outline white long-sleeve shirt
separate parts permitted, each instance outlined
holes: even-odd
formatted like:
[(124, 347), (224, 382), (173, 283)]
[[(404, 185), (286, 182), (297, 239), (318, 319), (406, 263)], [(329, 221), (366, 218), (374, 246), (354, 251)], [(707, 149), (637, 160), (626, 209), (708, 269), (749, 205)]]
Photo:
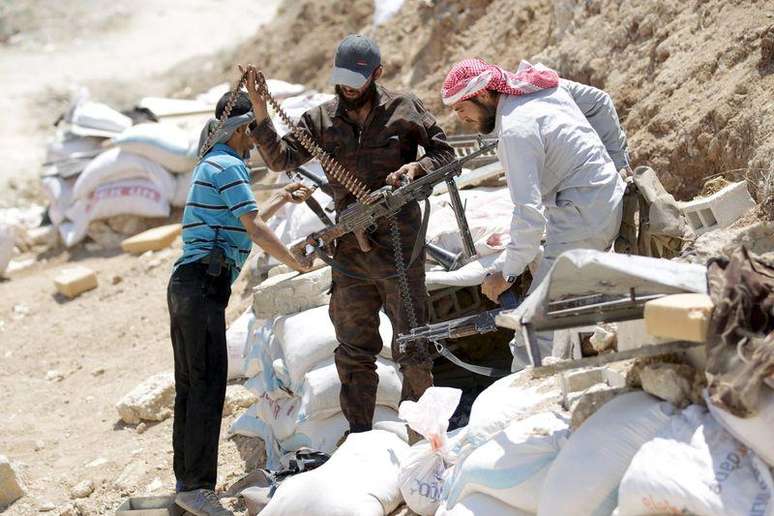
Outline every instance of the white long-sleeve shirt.
[(498, 105), (495, 132), (499, 139), (497, 154), (506, 171), (506, 178), (514, 208), (511, 225), (511, 241), (506, 250), (502, 270), (505, 277), (519, 275), (538, 253), (541, 239), (545, 231), (546, 246), (584, 241), (611, 227), (611, 217), (619, 217), (618, 208), (624, 192), (624, 184), (600, 137), (566, 89), (559, 87), (524, 96), (501, 96)]
[(597, 88), (565, 79), (560, 79), (560, 87), (566, 90), (571, 96), (573, 100), (602, 141), (617, 170), (622, 169), (629, 166), (629, 159), (626, 135), (622, 128), (612, 99), (609, 94)]

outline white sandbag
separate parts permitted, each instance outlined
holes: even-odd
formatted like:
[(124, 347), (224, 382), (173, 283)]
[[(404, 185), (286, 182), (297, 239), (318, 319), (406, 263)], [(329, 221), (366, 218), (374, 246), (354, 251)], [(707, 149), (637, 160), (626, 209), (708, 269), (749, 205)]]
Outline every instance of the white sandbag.
[[(508, 188), (486, 188), (485, 187), (460, 191), (460, 196), (466, 207), (465, 214), (478, 257), (498, 254), (505, 249), (510, 240), (510, 227), (513, 210), (513, 205)], [(463, 250), (462, 240), (448, 194), (431, 197), (431, 217), (427, 232), (427, 240), (457, 254)]]
[(440, 505), (446, 471), (450, 463), (447, 447), (447, 433), (449, 421), (459, 403), (462, 393), (460, 389), (444, 387), (429, 387), (417, 401), (404, 401), (400, 406), (399, 415), (415, 431), (427, 440), (416, 444), (401, 462), (400, 474), (398, 479), (401, 493), (408, 507), (419, 515), (433, 515)]
[(131, 126), (132, 122), (131, 118), (102, 103), (85, 100), (88, 96), (81, 93), (81, 98), (77, 101), (71, 110), (67, 115), (66, 119), (70, 123), (81, 128), (95, 129), (101, 131), (119, 133)]
[(104, 150), (102, 143), (105, 139), (94, 137), (82, 137), (69, 134), (65, 134), (49, 142), (46, 149), (46, 162), (54, 162), (94, 153), (96, 151)]
[(228, 365), (228, 380), (232, 379), (245, 377), (246, 353), (248, 336), (255, 321), (252, 311), (249, 309), (233, 322), (229, 326), (226, 332), (226, 338)]
[[(333, 415), (341, 411), (339, 396), (341, 384), (336, 367), (333, 359), (328, 359), (305, 374), (302, 388), (300, 392), (302, 400), (298, 415), (299, 423), (309, 419), (322, 419)], [(376, 404), (398, 410), (400, 402), (402, 381), (397, 369), (397, 364), (377, 356), (376, 363), (376, 372), (378, 376), (378, 385), (376, 395)]]
[(538, 509), (538, 497), (549, 468), (569, 436), (568, 421), (548, 411), (511, 424), (475, 450), (460, 463), (455, 465), (453, 473), (446, 486), (446, 505), (449, 509), (472, 493), (482, 493), (490, 495), (511, 506), (534, 514)]
[(774, 467), (774, 390), (763, 387), (756, 415), (746, 418), (740, 418), (714, 405), (710, 400), (705, 390), (704, 396), (712, 416), (733, 436), (760, 456), (769, 466)]
[(112, 140), (114, 145), (130, 153), (142, 156), (159, 164), (169, 171), (179, 173), (190, 172), (196, 163), (198, 139), (198, 135), (194, 136), (172, 124), (152, 123), (141, 123), (128, 128)]
[(655, 437), (669, 422), (674, 407), (641, 391), (618, 396), (604, 405), (573, 433), (551, 466), (540, 493), (538, 516), (553, 516), (561, 514), (596, 515), (611, 515), (617, 504), (618, 486), (632, 458), (642, 445)]
[(283, 481), (265, 509), (261, 512), (261, 516), (282, 516), (293, 515), (316, 516), (382, 516), (395, 510), (401, 501), (397, 480), (400, 460), (408, 449), (408, 445), (395, 435), (387, 431), (375, 430), (369, 432), (350, 434), (345, 442), (327, 462), (317, 469), (293, 476)]
[(531, 516), (534, 514), (517, 509), (506, 504), (495, 498), (482, 493), (471, 493), (453, 506), (449, 507), (444, 503), (439, 506), (435, 516)]
[[(303, 94), (287, 98), (280, 103), (281, 108), (285, 111), (294, 123), (298, 123), (302, 115), (310, 109), (330, 100), (335, 96), (335, 95), (319, 93), (313, 90)], [(290, 129), (277, 117), (272, 119), (277, 132), (280, 137), (284, 136)]]
[[(299, 424), (296, 428), (294, 434), (280, 442), (280, 447), (287, 451), (294, 451), (303, 447), (307, 447), (327, 453), (333, 453), (338, 442), (349, 429), (349, 424), (344, 415), (340, 412), (327, 418), (321, 419), (310, 419)], [(373, 421), (375, 425), (381, 422), (395, 423), (400, 421), (397, 412), (391, 408), (376, 405)]]
[(86, 199), (79, 199), (65, 212), (66, 218), (78, 223), (82, 218), (81, 212), (85, 216), (87, 225), (90, 221), (109, 218), (120, 215), (133, 215), (141, 217), (168, 217), (170, 212), (170, 206), (163, 191), (153, 182), (145, 179), (131, 179), (125, 180), (113, 181), (99, 185)]
[(267, 432), (266, 425), (257, 415), (258, 408), (255, 404), (249, 408), (231, 424), (228, 431), (228, 435), (241, 435), (247, 437), (257, 437), (262, 439), (266, 439)]
[(255, 405), (257, 412), (257, 417), (263, 421), (272, 431), (274, 436), (280, 441), (288, 438), (295, 433), (298, 423), (298, 413), (302, 400), (298, 397), (293, 397), (277, 399), (273, 399), (265, 393), (259, 397)]
[(143, 179), (151, 181), (162, 194), (166, 202), (174, 196), (176, 186), (173, 176), (157, 163), (144, 157), (124, 151), (119, 148), (113, 148), (99, 155), (90, 162), (79, 176), (73, 188), (73, 199), (85, 199), (101, 185), (121, 180), (132, 179)]
[(9, 224), (4, 224), (0, 223), (0, 277), (5, 272), (12, 257), (13, 257), (16, 237), (16, 231), (14, 227)]
[[(330, 320), (327, 306), (322, 306), (296, 314), (281, 317), (276, 320), (273, 327), (282, 351), (282, 355), (290, 377), (291, 387), (294, 392), (299, 392), (305, 374), (316, 364), (332, 356), (334, 350), (338, 344), (333, 326)], [(380, 324), (379, 331), (383, 341), (389, 345), (392, 339), (392, 327), (386, 315), (380, 312)]]
[(275, 99), (284, 99), (301, 95), (306, 91), (306, 86), (301, 84), (291, 83), (277, 79), (266, 79), (266, 84), (270, 92)]
[(211, 114), (214, 110), (217, 100), (210, 102), (206, 102), (199, 100), (169, 98), (163, 97), (144, 97), (137, 103), (137, 107), (149, 109), (158, 117), (162, 117), (191, 114)]
[(42, 178), (41, 183), (42, 189), (49, 201), (49, 215), (52, 221), (56, 225), (61, 224), (65, 218), (65, 213), (72, 203), (72, 193), (75, 182), (74, 178), (66, 179), (56, 176)]
[(187, 201), (190, 192), (192, 181), (193, 171), (186, 173), (175, 174), (175, 192), (170, 202), (173, 207), (184, 207)]
[[(322, 230), (326, 226), (306, 204), (300, 204), (288, 203), (277, 212), (273, 218), (268, 221), (268, 225), (284, 244), (289, 245), (316, 231)], [(312, 196), (324, 209), (331, 202), (331, 198), (320, 189), (316, 189)], [(314, 172), (318, 172), (320, 176), (325, 177), (318, 161), (305, 165)], [(286, 182), (287, 178), (279, 175), (276, 182)], [(334, 219), (334, 214), (330, 213), (330, 218)]]
[(478, 395), (472, 406), (468, 424), (450, 443), (450, 452), (458, 462), (478, 447), (486, 442), (513, 422), (553, 409), (561, 398), (561, 392), (557, 385), (555, 378), (533, 379), (528, 371), (521, 371), (498, 380)]
[(656, 514), (694, 514), (700, 516), (752, 516), (772, 514), (774, 510), (771, 473), (766, 465), (722, 427), (703, 407), (692, 405), (672, 419), (657, 437), (644, 444), (634, 457), (621, 482), (619, 490), (617, 516), (634, 516)]
[(65, 212), (66, 219), (58, 227), (63, 242), (67, 248), (77, 244), (86, 236), (90, 221), (109, 218), (120, 215), (130, 215), (142, 217), (159, 218), (169, 217), (170, 211), (170, 206), (163, 193), (151, 181), (140, 179), (111, 182), (101, 185), (86, 199), (80, 199), (74, 202)]

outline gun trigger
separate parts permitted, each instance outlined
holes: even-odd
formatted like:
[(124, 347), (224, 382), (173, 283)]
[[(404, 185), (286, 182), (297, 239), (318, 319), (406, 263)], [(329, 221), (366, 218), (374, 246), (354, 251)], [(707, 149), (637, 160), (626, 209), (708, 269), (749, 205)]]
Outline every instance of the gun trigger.
[(362, 252), (368, 252), (372, 250), (372, 247), (366, 236), (364, 231), (354, 231), (355, 236)]

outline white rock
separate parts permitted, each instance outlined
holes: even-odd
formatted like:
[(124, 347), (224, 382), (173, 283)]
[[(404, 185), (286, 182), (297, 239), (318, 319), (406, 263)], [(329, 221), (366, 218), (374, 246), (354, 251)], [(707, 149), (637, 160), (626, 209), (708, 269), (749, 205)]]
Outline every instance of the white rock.
[(331, 272), (330, 267), (324, 267), (305, 274), (300, 274), (293, 272), (273, 276), (269, 278), (254, 289), (254, 312), (257, 319), (266, 319), (281, 315), (292, 314), (328, 304), (330, 297), (328, 293), (331, 283)]
[(258, 398), (241, 384), (236, 384), (227, 386), (223, 412), (223, 416), (227, 416), (236, 412), (240, 409), (246, 409), (258, 401)]
[(94, 492), (95, 488), (93, 481), (89, 480), (85, 480), (75, 485), (71, 490), (71, 497), (74, 499), (87, 498)]
[(25, 495), (25, 489), (19, 475), (14, 467), (5, 456), (0, 455), (0, 509), (4, 508)]
[(136, 387), (121, 400), (117, 403), (116, 407), (122, 420), (128, 424), (136, 424), (143, 420), (162, 421), (171, 416), (175, 393), (174, 376), (172, 372), (157, 374)]
[(693, 401), (699, 401), (698, 397), (699, 387), (696, 383), (696, 371), (691, 366), (683, 364), (661, 363), (655, 363), (644, 366), (639, 372), (639, 377), (644, 391), (657, 397), (670, 402), (680, 408), (685, 408)]
[(61, 372), (57, 370), (49, 370), (46, 374), (46, 380), (56, 382), (62, 381), (64, 378), (64, 374)]

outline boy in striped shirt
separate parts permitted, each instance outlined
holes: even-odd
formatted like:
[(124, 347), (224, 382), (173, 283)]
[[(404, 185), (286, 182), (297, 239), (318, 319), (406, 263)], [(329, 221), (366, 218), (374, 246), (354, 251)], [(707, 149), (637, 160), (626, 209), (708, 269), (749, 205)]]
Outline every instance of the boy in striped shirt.
[[(254, 243), (279, 261), (300, 272), (306, 271), (264, 222), (288, 202), (299, 203), (307, 199), (311, 191), (300, 184), (291, 184), (274, 196), (260, 213), (250, 186), (250, 173), (244, 161), (253, 146), (250, 130), (254, 117), (249, 97), (240, 91), (230, 115), (215, 136), (214, 144), (194, 170), (193, 179), (183, 216), (183, 254), (175, 264), (168, 288), (168, 304), (171, 322), (171, 336), (174, 353), (176, 393), (173, 429), (173, 465), (177, 483), (177, 504), (196, 516), (231, 515), (220, 503), (215, 492), (219, 436), (227, 379), (227, 363), (225, 311), (231, 292), (231, 285), (236, 279)], [(215, 114), (216, 120), (222, 116), (230, 92), (218, 101)], [(216, 121), (210, 120), (202, 134), (200, 146)]]

